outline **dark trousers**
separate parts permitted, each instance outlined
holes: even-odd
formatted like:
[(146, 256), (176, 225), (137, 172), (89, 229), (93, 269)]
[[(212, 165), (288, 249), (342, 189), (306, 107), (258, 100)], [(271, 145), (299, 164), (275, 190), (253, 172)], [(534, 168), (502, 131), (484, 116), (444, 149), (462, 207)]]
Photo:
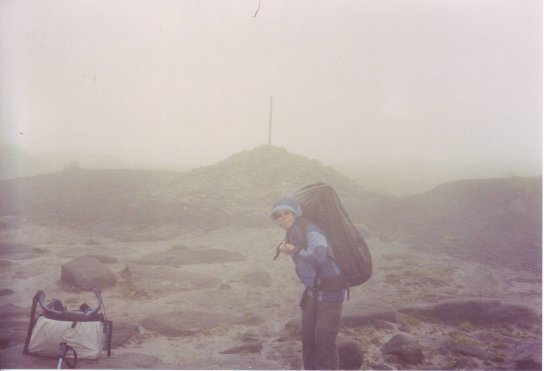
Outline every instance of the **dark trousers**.
[(342, 309), (342, 302), (318, 302), (306, 294), (301, 303), (302, 313), (301, 334), (303, 349), (303, 357), (304, 369), (309, 370), (333, 370), (338, 369), (338, 354), (336, 345), (336, 341)]

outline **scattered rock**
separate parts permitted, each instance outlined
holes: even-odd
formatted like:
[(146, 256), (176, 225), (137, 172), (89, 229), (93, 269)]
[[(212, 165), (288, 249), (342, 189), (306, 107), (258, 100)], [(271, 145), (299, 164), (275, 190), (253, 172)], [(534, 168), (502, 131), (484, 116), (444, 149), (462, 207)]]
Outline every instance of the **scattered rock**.
[(194, 249), (184, 246), (176, 246), (165, 252), (151, 254), (140, 259), (140, 264), (174, 266), (197, 264), (207, 264), (231, 262), (245, 260), (244, 256), (238, 253), (224, 250), (211, 248), (203, 249)]
[(383, 353), (387, 355), (394, 355), (398, 357), (401, 361), (410, 364), (420, 364), (424, 359), (423, 351), (420, 345), (419, 345), (412, 339), (405, 335), (400, 334), (395, 336), (387, 342), (382, 350)]
[(217, 278), (206, 274), (184, 271), (177, 268), (167, 267), (155, 267), (137, 264), (127, 264), (123, 274), (127, 276), (130, 282), (131, 288), (140, 295), (155, 297), (174, 292), (193, 290), (216, 287), (222, 282)]
[(339, 364), (339, 368), (345, 370), (356, 370), (360, 369), (363, 363), (363, 359), (364, 355), (363, 350), (361, 344), (353, 340), (349, 340), (345, 341), (342, 341), (338, 346)]
[(84, 290), (90, 290), (93, 288), (104, 288), (110, 286), (115, 285), (117, 281), (116, 275), (107, 267), (97, 259), (95, 257), (87, 256), (77, 258), (66, 264), (62, 265), (61, 274), (61, 281), (65, 283), (77, 286)]
[(228, 349), (220, 352), (220, 354), (232, 354), (253, 353), (261, 353), (262, 347), (263, 349), (263, 344), (259, 341), (252, 341), (254, 342), (250, 342), (234, 347)]

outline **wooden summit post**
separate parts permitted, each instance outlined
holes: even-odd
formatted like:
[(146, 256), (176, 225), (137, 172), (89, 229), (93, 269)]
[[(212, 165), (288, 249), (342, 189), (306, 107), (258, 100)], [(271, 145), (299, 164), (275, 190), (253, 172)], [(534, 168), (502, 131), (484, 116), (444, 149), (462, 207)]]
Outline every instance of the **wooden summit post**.
[(269, 128), (268, 143), (269, 147), (271, 144), (272, 124), (272, 120), (273, 102), (273, 96), (271, 96), (270, 98), (270, 102), (269, 119)]

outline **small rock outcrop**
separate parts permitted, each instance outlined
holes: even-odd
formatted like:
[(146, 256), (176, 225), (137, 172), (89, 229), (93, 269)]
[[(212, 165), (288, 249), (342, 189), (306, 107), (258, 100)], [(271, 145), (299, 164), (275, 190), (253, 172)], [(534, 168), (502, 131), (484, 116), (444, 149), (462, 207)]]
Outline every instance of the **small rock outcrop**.
[(75, 259), (66, 264), (62, 265), (61, 272), (61, 281), (68, 284), (76, 286), (84, 290), (90, 290), (94, 288), (102, 288), (114, 285), (117, 283), (117, 278), (114, 272), (113, 272), (96, 258), (91, 256), (85, 256)]

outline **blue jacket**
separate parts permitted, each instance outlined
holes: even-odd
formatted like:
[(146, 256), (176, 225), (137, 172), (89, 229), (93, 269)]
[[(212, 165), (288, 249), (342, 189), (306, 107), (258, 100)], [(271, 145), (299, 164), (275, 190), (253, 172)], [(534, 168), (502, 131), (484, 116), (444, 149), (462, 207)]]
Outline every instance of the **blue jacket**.
[[(306, 288), (306, 292), (312, 297), (314, 292), (313, 288), (317, 278), (318, 287), (323, 278), (329, 278), (338, 276), (340, 272), (339, 268), (329, 255), (333, 252), (329, 250), (328, 243), (324, 233), (319, 227), (312, 223), (307, 224), (304, 231), (304, 223), (295, 223), (287, 232), (287, 241), (297, 247), (297, 252), (292, 257), (297, 275)], [(335, 302), (340, 302), (344, 300), (345, 293), (346, 289), (342, 289), (335, 291), (329, 291), (319, 290), (317, 299), (320, 301)]]

